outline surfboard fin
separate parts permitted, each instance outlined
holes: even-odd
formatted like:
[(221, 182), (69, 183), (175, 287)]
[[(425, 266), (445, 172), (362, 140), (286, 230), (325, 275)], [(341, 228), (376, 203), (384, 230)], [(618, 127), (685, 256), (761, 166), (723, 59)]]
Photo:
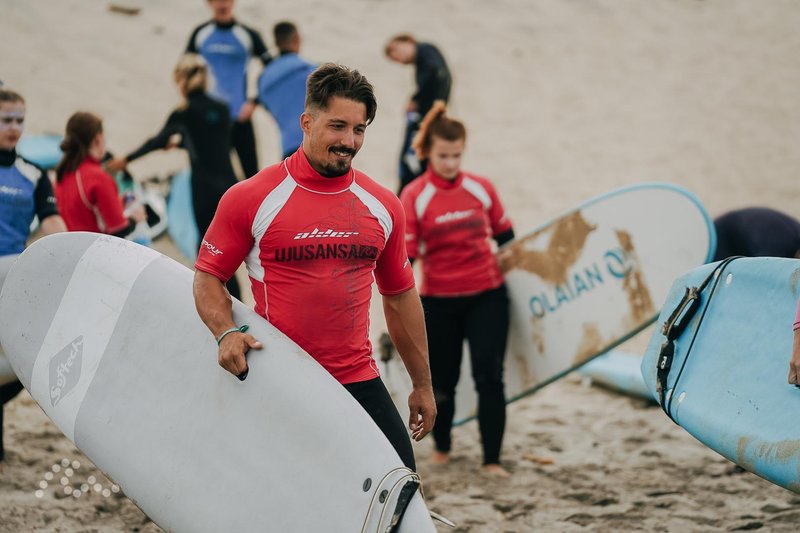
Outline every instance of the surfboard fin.
[(399, 531), (399, 527), (406, 509), (420, 484), (419, 480), (411, 480), (406, 482), (400, 491), (390, 523), (387, 529), (387, 533), (395, 533)]
[(443, 524), (451, 528), (456, 528), (457, 526), (455, 523), (443, 516), (433, 511), (429, 511), (431, 518), (442, 523)]

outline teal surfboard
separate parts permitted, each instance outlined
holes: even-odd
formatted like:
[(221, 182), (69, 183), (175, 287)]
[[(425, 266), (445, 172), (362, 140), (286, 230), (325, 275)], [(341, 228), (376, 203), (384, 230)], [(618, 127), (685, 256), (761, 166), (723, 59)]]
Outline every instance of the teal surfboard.
[(190, 169), (185, 169), (172, 177), (169, 197), (167, 201), (167, 217), (169, 221), (167, 232), (183, 255), (192, 261), (196, 260), (199, 243), (199, 236), (195, 220), (192, 202), (191, 173)]
[(62, 152), (60, 148), (60, 144), (63, 139), (62, 135), (52, 134), (32, 134), (21, 137), (16, 148), (17, 152), (25, 158), (41, 168), (46, 170), (56, 167), (62, 156)]
[(624, 394), (648, 400), (653, 400), (653, 395), (646, 386), (640, 370), (642, 357), (638, 355), (616, 350), (612, 350), (592, 360), (577, 370), (580, 375), (591, 380), (591, 382)]
[(701, 442), (742, 467), (772, 482), (795, 492), (800, 492), (800, 389), (786, 383), (793, 340), (792, 326), (800, 293), (800, 261), (780, 258), (740, 258), (732, 261), (702, 266), (678, 278), (669, 293), (642, 363), (642, 372), (647, 386), (671, 418)]

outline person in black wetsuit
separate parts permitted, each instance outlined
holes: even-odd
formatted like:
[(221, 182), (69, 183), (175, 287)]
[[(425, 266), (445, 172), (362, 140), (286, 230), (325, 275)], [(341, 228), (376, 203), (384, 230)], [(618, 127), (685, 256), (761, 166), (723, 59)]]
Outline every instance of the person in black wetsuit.
[(441, 52), (431, 43), (418, 42), (409, 34), (400, 34), (392, 38), (385, 46), (385, 54), (392, 61), (407, 65), (413, 64), (415, 68), (416, 91), (410, 99), (406, 109), (407, 122), (403, 144), (400, 156), (399, 174), (400, 184), (398, 196), (405, 186), (426, 170), (427, 161), (419, 160), (411, 146), (413, 138), (418, 130), (421, 121), (431, 108), (436, 100), (448, 101), (452, 84), (452, 80), (449, 68)]
[(714, 261), (719, 261), (731, 256), (796, 258), (800, 249), (800, 222), (792, 217), (770, 208), (752, 207), (732, 211), (717, 217), (714, 221), (717, 237), (717, 248)]
[[(180, 146), (188, 151), (191, 164), (192, 200), (195, 218), (200, 237), (204, 236), (212, 220), (221, 197), (237, 180), (229, 157), (231, 121), (225, 104), (210, 97), (206, 92), (208, 76), (208, 71), (205, 61), (199, 56), (191, 54), (181, 59), (175, 70), (175, 81), (187, 102), (171, 113), (162, 130), (124, 158), (112, 160), (107, 167), (113, 171), (124, 169), (128, 163), (153, 151)], [(234, 275), (226, 286), (233, 297), (240, 298), (239, 286)], [(180, 143), (176, 144), (175, 137), (180, 135)]]

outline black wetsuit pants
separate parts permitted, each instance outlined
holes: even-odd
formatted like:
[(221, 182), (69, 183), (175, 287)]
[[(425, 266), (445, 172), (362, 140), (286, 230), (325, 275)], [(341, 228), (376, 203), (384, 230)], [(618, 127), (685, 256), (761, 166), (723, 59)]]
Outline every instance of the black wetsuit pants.
[(422, 297), (427, 333), (433, 387), (438, 412), (433, 434), (437, 450), (448, 453), (451, 448), (451, 430), (455, 407), (455, 392), (459, 377), (463, 353), (464, 338), (468, 341), (472, 368), (472, 375), (478, 397), (478, 422), (483, 448), (484, 464), (498, 463), (505, 425), (505, 402), (503, 376), (503, 368), (509, 322), (509, 303), (505, 286), (474, 295), (459, 297)]
[(344, 385), (347, 390), (363, 407), (385, 435), (396, 451), (405, 465), (412, 471), (416, 471), (415, 460), (409, 434), (385, 386), (380, 378), (375, 378), (367, 381), (352, 383)]
[(259, 171), (257, 159), (257, 153), (255, 137), (252, 121), (241, 122), (235, 120), (231, 129), (231, 144), (235, 151), (239, 160), (245, 178), (250, 178)]
[(426, 170), (427, 164), (427, 160), (420, 161), (416, 158), (416, 154), (411, 145), (416, 134), (419, 128), (419, 123), (408, 119), (406, 127), (403, 144), (400, 155), (399, 166), (399, 170), (400, 186), (397, 194), (399, 196), (403, 189)]
[[(214, 217), (217, 207), (222, 196), (227, 188), (209, 184), (213, 182), (208, 179), (204, 179), (196, 177), (194, 167), (191, 172), (193, 177), (192, 184), (192, 201), (196, 225), (197, 226), (199, 238), (203, 239)], [(235, 298), (241, 300), (241, 290), (235, 275), (227, 282), (226, 286), (230, 294)], [(231, 186), (237, 182), (231, 181)]]
[(23, 388), (22, 384), (18, 381), (13, 382), (2, 386), (0, 386), (0, 461), (4, 460), (3, 429), (3, 415), (4, 405), (15, 397)]

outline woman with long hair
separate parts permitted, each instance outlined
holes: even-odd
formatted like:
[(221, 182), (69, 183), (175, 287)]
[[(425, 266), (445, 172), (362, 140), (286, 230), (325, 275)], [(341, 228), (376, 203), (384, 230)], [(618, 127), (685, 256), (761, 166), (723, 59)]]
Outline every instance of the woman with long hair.
[(129, 218), (125, 216), (121, 198), (114, 178), (105, 171), (101, 162), (106, 152), (106, 148), (102, 120), (95, 114), (88, 112), (76, 112), (68, 119), (64, 138), (60, 146), (63, 153), (62, 158), (56, 167), (56, 183), (55, 192), (62, 216), (69, 231), (86, 231), (110, 234), (119, 237), (125, 237), (134, 231), (137, 223), (146, 220), (146, 213), (141, 206), (134, 209)]
[(447, 116), (444, 101), (437, 101), (423, 120), (413, 145), (420, 159), (428, 159), (428, 170), (402, 190), (401, 198), (407, 217), (407, 251), (410, 259), (421, 258), (423, 279), (420, 292), (425, 313), (431, 372), (438, 413), (433, 432), (435, 443), (432, 461), (437, 464), (447, 464), (451, 448), (451, 430), (455, 407), (455, 391), (459, 378), (464, 338), (469, 342), (473, 378), (478, 396), (478, 420), (483, 449), (483, 471), (503, 478), (510, 475), (500, 464), (500, 453), (505, 424), (505, 407), (503, 365), (509, 321), (509, 304), (503, 278), (489, 239), (502, 244), (514, 238), (512, 226), (490, 180), (461, 170), (461, 159), (465, 148), (466, 130), (461, 122)]
[[(185, 101), (171, 113), (161, 131), (125, 157), (108, 163), (111, 170), (121, 170), (130, 162), (156, 150), (173, 148), (175, 136), (180, 136), (180, 146), (188, 151), (191, 167), (192, 201), (195, 219), (200, 238), (203, 238), (212, 220), (220, 199), (230, 186), (234, 185), (237, 181), (230, 159), (230, 134), (231, 122), (228, 109), (225, 104), (210, 97), (207, 93), (210, 75), (205, 61), (198, 55), (190, 54), (181, 58), (174, 71), (174, 80)], [(232, 277), (227, 286), (231, 295), (238, 298), (240, 293), (236, 278)]]

